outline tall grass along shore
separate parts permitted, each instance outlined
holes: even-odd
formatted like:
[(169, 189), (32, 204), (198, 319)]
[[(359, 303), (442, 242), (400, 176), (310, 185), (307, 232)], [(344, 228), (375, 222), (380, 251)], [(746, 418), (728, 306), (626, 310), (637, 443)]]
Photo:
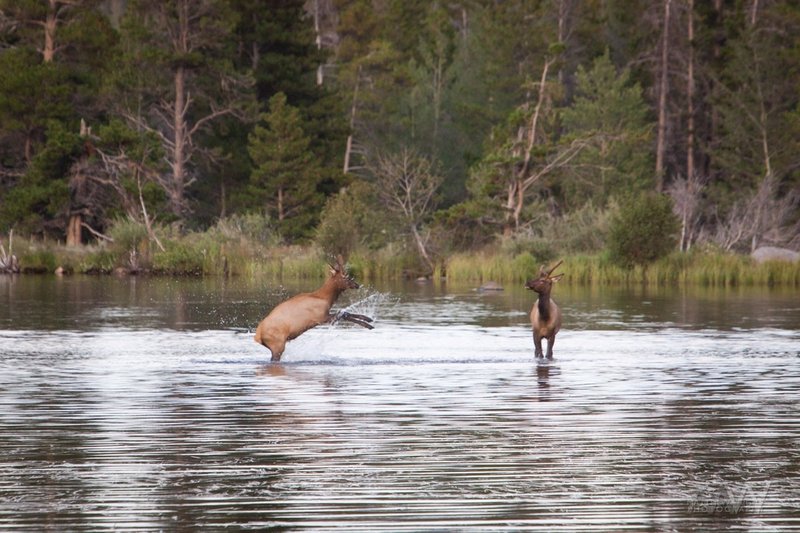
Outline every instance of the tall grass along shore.
[[(260, 242), (243, 232), (218, 228), (181, 237), (162, 236), (159, 246), (132, 228), (116, 229), (113, 242), (75, 248), (51, 241), (15, 238), (12, 246), (22, 273), (131, 274), (169, 275), (244, 276), (289, 279), (318, 279), (325, 275), (325, 254), (315, 246), (282, 246), (276, 242)], [(800, 263), (780, 261), (756, 262), (746, 255), (708, 251), (688, 253), (675, 253), (647, 265), (628, 268), (618, 266), (601, 253), (586, 255), (566, 255), (561, 269), (566, 275), (563, 282), (577, 284), (626, 284), (639, 283), (655, 285), (691, 284), (703, 286), (763, 286), (800, 287)], [(499, 250), (454, 254), (441, 260), (431, 279), (478, 284), (493, 281), (504, 283), (521, 283), (536, 273), (545, 261), (529, 251), (511, 255)], [(349, 258), (349, 268), (360, 280), (393, 280), (415, 276), (412, 262), (402, 250), (356, 251)]]

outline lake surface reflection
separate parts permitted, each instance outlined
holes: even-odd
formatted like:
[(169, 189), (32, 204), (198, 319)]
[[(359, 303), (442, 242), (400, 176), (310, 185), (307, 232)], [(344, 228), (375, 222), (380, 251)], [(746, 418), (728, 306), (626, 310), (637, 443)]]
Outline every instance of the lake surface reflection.
[(317, 328), (290, 344), (280, 365), (267, 365), (269, 355), (248, 333), (278, 299), (313, 286), (249, 281), (0, 276), (0, 530), (176, 530), (294, 528), (411, 531), (449, 529), (650, 531), (723, 530), (781, 531), (800, 527), (800, 300), (798, 292), (582, 288), (559, 285), (554, 294), (566, 317), (552, 361), (536, 363), (526, 317), (535, 296), (517, 288), (482, 294), (465, 287), (386, 285), (346, 293), (341, 304), (377, 318), (374, 331), (345, 326)]

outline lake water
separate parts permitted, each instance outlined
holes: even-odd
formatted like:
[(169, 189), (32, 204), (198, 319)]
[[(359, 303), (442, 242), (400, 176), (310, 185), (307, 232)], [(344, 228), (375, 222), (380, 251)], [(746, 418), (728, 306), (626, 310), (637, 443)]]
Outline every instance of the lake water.
[(730, 290), (556, 287), (553, 294), (565, 316), (552, 361), (536, 362), (527, 317), (535, 295), (511, 286), (501, 293), (480, 293), (465, 287), (402, 284), (368, 287), (346, 293), (339, 305), (375, 317), (375, 330), (344, 326), (316, 328), (290, 343), (281, 364), (268, 365), (269, 355), (248, 333), (279, 299), (314, 285), (235, 280), (0, 276), (0, 530), (69, 530), (348, 529), (366, 531), (498, 530), (591, 531), (784, 530), (800, 528), (800, 293), (752, 289)]

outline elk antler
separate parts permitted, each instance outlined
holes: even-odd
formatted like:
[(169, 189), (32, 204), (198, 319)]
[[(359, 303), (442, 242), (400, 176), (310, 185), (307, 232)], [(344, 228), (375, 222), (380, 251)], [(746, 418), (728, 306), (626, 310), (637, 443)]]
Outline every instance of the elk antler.
[(550, 278), (552, 273), (563, 263), (563, 260), (559, 260), (558, 263), (554, 266), (546, 273), (546, 277), (549, 278)]

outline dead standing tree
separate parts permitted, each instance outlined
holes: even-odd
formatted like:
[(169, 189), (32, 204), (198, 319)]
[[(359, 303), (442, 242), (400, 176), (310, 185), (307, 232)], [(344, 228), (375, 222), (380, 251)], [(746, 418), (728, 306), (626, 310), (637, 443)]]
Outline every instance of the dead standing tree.
[(673, 200), (673, 209), (681, 222), (681, 233), (679, 249), (687, 252), (696, 238), (701, 214), (701, 204), (704, 187), (704, 183), (695, 173), (693, 175), (687, 178), (676, 178), (667, 188), (667, 192)]
[[(572, 139), (560, 139), (554, 142), (549, 141), (543, 130), (542, 123), (550, 105), (547, 83), (549, 70), (556, 60), (550, 57), (543, 65), (540, 79), (537, 85), (538, 95), (536, 103), (525, 125), (518, 129), (517, 138), (511, 148), (512, 156), (517, 162), (506, 184), (506, 196), (505, 207), (507, 215), (503, 234), (507, 236), (520, 228), (520, 220), (527, 193), (535, 185), (554, 172), (569, 165), (595, 138), (593, 134), (588, 137)], [(545, 155), (534, 156), (535, 151), (543, 152)]]
[(431, 274), (435, 265), (428, 248), (428, 239), (423, 230), (423, 223), (435, 207), (435, 195), (444, 179), (435, 172), (432, 164), (428, 159), (409, 149), (404, 149), (397, 153), (380, 154), (370, 166), (375, 179), (379, 196), (385, 207), (402, 220), (412, 237), (422, 259)]
[(753, 193), (735, 202), (724, 217), (719, 217), (715, 231), (706, 238), (725, 250), (731, 250), (737, 248), (745, 248), (745, 243), (749, 242), (748, 251), (753, 252), (758, 247), (765, 243), (782, 246), (795, 244), (800, 238), (800, 226), (796, 219), (798, 205), (800, 205), (800, 191), (796, 190), (780, 194), (778, 180), (771, 176), (767, 176)]
[(197, 179), (192, 170), (192, 162), (197, 155), (212, 157), (211, 150), (203, 151), (196, 138), (215, 121), (225, 116), (234, 116), (243, 120), (249, 120), (253, 102), (246, 90), (252, 83), (251, 79), (236, 74), (223, 62), (212, 60), (215, 52), (222, 49), (232, 24), (231, 18), (225, 16), (224, 4), (213, 0), (178, 0), (174, 2), (144, 0), (138, 4), (143, 24), (149, 34), (148, 47), (159, 52), (146, 57), (163, 57), (167, 60), (141, 66), (157, 76), (157, 82), (143, 84), (152, 94), (143, 95), (121, 113), (136, 130), (154, 133), (161, 140), (170, 172), (156, 175), (156, 181), (166, 193), (173, 213), (181, 218), (186, 212), (186, 190)]

